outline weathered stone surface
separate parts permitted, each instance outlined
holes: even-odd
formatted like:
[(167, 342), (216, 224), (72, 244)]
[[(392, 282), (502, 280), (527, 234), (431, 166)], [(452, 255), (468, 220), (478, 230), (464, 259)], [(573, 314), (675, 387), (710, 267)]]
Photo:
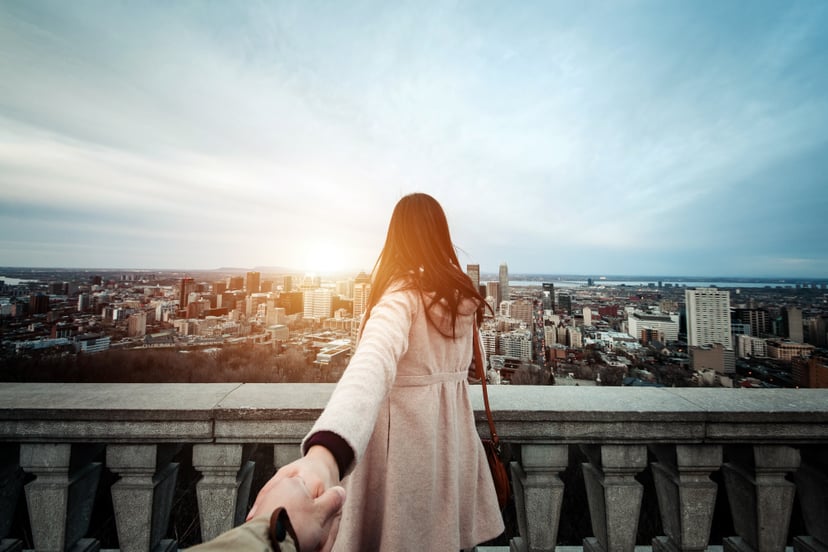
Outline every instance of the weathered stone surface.
[(535, 552), (550, 552), (555, 549), (563, 499), (564, 485), (558, 474), (566, 469), (568, 462), (568, 447), (564, 445), (544, 445), (528, 444), (521, 447), (521, 463), (514, 462), (510, 463), (511, 477), (520, 534), (524, 537), (513, 545), (520, 549)]

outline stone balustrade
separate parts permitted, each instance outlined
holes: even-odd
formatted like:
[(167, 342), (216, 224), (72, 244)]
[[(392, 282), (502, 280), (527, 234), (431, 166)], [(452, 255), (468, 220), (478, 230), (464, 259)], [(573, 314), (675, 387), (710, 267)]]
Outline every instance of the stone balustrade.
[[(506, 515), (514, 515), (508, 546), (512, 551), (551, 551), (561, 544), (575, 544), (590, 552), (630, 552), (644, 544), (659, 552), (694, 552), (721, 545), (725, 552), (780, 552), (791, 546), (798, 552), (828, 552), (828, 391), (503, 386), (490, 388), (490, 398), (500, 436), (509, 444), (514, 497)], [(273, 466), (255, 467), (269, 473), (298, 456), (298, 444), (327, 401), (332, 384), (51, 384), (3, 383), (0, 394), (0, 550), (98, 550), (101, 544), (90, 535), (91, 510), (100, 496), (110, 496), (117, 530), (117, 546), (124, 551), (165, 551), (179, 548), (169, 527), (183, 449), (200, 477), (196, 489), (201, 539), (208, 539), (242, 521), (256, 488), (252, 488), (254, 465), (243, 458), (243, 447), (254, 443), (273, 447)], [(579, 543), (560, 543), (561, 524), (588, 519), (592, 530), (578, 535)], [(712, 544), (711, 525), (724, 511), (731, 519), (723, 525), (733, 530)], [(487, 432), (479, 388), (471, 388), (480, 434)], [(585, 495), (583, 511), (563, 511), (573, 493)], [(640, 528), (645, 521), (656, 530), (643, 543)], [(573, 473), (581, 479), (579, 488), (569, 482)], [(31, 534), (20, 538), (21, 522)], [(98, 488), (109, 480), (109, 489)]]

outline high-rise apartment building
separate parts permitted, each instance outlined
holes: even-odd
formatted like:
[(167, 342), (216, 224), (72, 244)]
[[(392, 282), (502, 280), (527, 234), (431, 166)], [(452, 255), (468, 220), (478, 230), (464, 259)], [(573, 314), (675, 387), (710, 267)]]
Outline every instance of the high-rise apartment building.
[(479, 289), (480, 285), (480, 264), (467, 264), (467, 273), (472, 281), (475, 290)]
[(251, 271), (246, 273), (246, 291), (248, 295), (255, 293), (259, 293), (260, 289), (260, 280), (261, 276), (260, 272), (256, 271)]
[(509, 277), (508, 272), (508, 268), (506, 263), (502, 263), (499, 268), (499, 281), (500, 297), (500, 301), (510, 300)]
[(732, 343), (730, 322), (730, 292), (715, 288), (698, 288), (685, 290), (687, 322), (688, 345), (697, 347), (717, 344), (722, 344), (725, 349), (732, 349)]

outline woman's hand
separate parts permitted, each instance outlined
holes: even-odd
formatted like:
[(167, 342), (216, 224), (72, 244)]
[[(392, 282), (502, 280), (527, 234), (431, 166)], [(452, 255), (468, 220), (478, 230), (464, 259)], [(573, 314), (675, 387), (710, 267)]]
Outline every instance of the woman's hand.
[(314, 499), (321, 495), (328, 489), (339, 483), (339, 470), (335, 458), (327, 448), (318, 445), (310, 448), (305, 456), (281, 468), (261, 489), (246, 519), (251, 520), (261, 509), (263, 514), (269, 514), (265, 505), (274, 503), (273, 495), (278, 493), (277, 485), (282, 479), (296, 477), (302, 479), (309, 492)]

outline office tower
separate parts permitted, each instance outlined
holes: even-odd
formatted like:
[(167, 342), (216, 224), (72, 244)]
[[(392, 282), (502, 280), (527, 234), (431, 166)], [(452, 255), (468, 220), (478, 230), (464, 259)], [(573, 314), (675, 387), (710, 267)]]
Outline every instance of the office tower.
[(509, 314), (511, 318), (522, 321), (529, 327), (531, 327), (533, 318), (533, 303), (530, 299), (521, 298), (510, 302)]
[(189, 277), (182, 278), (180, 283), (179, 298), (179, 308), (184, 310), (187, 306), (189, 301), (189, 294), (195, 290), (195, 283), (193, 278)]
[(501, 299), (500, 289), (498, 282), (486, 282), (486, 297), (492, 297), (494, 305), (493, 306), (496, 311), (499, 307)]
[(500, 301), (510, 300), (509, 278), (508, 273), (508, 268), (506, 263), (502, 263), (499, 268), (499, 281), (500, 297)]
[(232, 276), (228, 278), (228, 288), (230, 291), (241, 290), (244, 288), (244, 277), (240, 276)]
[(49, 296), (42, 293), (39, 293), (30, 295), (29, 302), (29, 314), (46, 314), (49, 310)]
[(78, 312), (86, 312), (90, 308), (91, 302), (89, 294), (85, 293), (81, 293), (78, 297)]
[(299, 291), (292, 291), (290, 292), (281, 292), (277, 300), (277, 306), (284, 309), (287, 316), (303, 312), (303, 292)]
[(802, 316), (802, 310), (796, 307), (787, 307), (782, 310), (783, 335), (792, 341), (799, 343), (804, 343), (804, 334)]
[(467, 273), (472, 281), (475, 290), (479, 289), (480, 283), (480, 264), (467, 264)]
[(542, 283), (543, 301), (543, 308), (554, 312), (555, 304), (554, 287), (554, 283)]
[(286, 274), (283, 278), (283, 285), (282, 290), (285, 292), (291, 292), (293, 289), (293, 280), (292, 276)]
[(770, 317), (768, 311), (764, 309), (754, 308), (735, 308), (732, 313), (734, 321), (738, 320), (741, 323), (750, 325), (751, 329), (751, 335), (755, 337), (765, 337), (771, 333)]
[(723, 345), (725, 349), (732, 349), (732, 344), (730, 322), (730, 292), (713, 288), (686, 289), (685, 296), (687, 320), (688, 346), (704, 346), (718, 343)]
[(360, 316), (365, 312), (371, 288), (370, 277), (363, 272), (361, 272), (355, 279), (354, 283), (353, 302), (353, 317), (356, 318)]
[(307, 273), (304, 277), (301, 286), (300, 286), (303, 291), (314, 290), (312, 289), (320, 288), (322, 283), (321, 277), (314, 274)]
[(260, 287), (260, 278), (261, 274), (257, 271), (251, 271), (246, 273), (246, 291), (248, 295), (255, 293), (259, 293)]
[(572, 314), (572, 300), (570, 295), (560, 295), (558, 299), (559, 299), (559, 305), (562, 311), (570, 315)]
[(212, 292), (217, 296), (222, 295), (227, 289), (227, 281), (217, 281), (213, 283)]
[(333, 295), (330, 289), (320, 287), (315, 289), (310, 290), (304, 293), (304, 318), (314, 318), (322, 320), (332, 317), (332, 305)]
[(583, 314), (583, 323), (585, 327), (589, 327), (592, 326), (592, 309), (589, 307), (584, 307), (582, 312)]

